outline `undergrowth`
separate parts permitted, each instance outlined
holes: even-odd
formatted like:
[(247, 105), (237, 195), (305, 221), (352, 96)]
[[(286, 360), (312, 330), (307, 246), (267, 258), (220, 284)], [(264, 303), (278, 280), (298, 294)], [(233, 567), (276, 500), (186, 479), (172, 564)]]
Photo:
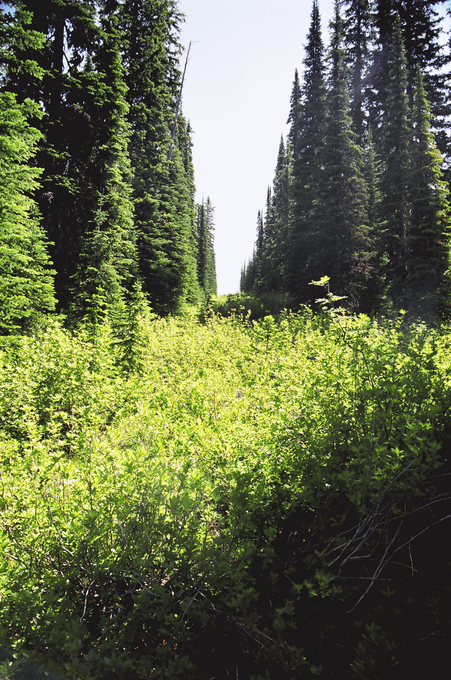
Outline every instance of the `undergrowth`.
[(428, 648), (429, 641), (448, 640), (450, 550), (444, 548), (450, 515), (449, 464), (451, 365), (449, 331), (406, 325), (402, 320), (379, 322), (330, 310), (318, 315), (282, 313), (277, 322), (269, 315), (258, 321), (235, 314), (226, 319), (210, 310), (201, 324), (191, 317), (159, 319), (142, 311), (120, 327), (106, 321), (70, 332), (54, 322), (35, 337), (24, 337), (0, 355), (0, 625), (10, 652), (0, 671), (13, 679), (22, 658), (33, 658), (69, 678), (211, 678), (221, 676), (282, 679), (307, 677), (396, 678)]

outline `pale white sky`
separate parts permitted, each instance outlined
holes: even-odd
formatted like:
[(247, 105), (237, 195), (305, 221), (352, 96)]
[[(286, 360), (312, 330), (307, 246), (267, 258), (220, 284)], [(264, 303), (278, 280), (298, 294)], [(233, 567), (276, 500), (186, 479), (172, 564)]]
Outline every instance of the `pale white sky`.
[[(272, 184), (281, 134), (286, 135), (292, 85), (296, 67), (302, 75), (305, 39), (309, 30), (312, 0), (179, 0), (178, 5), (186, 20), (182, 28), (181, 41), (186, 48), (192, 42), (183, 95), (183, 112), (193, 128), (193, 153), (198, 202), (209, 195), (215, 210), (215, 246), (219, 294), (238, 292), (241, 266), (252, 255), (258, 210), (265, 209), (267, 187)], [(329, 22), (332, 16), (333, 0), (319, 0), (325, 47), (329, 39)]]

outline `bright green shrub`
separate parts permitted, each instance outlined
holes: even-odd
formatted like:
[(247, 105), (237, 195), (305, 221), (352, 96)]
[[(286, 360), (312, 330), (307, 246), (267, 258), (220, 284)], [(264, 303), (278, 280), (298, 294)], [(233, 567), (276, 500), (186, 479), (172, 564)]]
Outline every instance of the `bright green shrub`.
[[(393, 677), (422, 636), (444, 634), (449, 600), (446, 559), (438, 530), (445, 531), (448, 499), (446, 446), (451, 432), (448, 410), (451, 376), (448, 333), (403, 326), (402, 321), (378, 323), (365, 317), (284, 314), (277, 324), (270, 315), (254, 324), (214, 316), (201, 325), (190, 319), (140, 319), (140, 371), (120, 368), (120, 350), (105, 323), (93, 335), (82, 330), (72, 335), (56, 326), (3, 355), (1, 367), (1, 434), (0, 527), (3, 555), (0, 577), (0, 622), (17, 656), (27, 649), (72, 678), (200, 678), (236, 673), (248, 678), (353, 677)], [(436, 575), (432, 580), (430, 555)]]

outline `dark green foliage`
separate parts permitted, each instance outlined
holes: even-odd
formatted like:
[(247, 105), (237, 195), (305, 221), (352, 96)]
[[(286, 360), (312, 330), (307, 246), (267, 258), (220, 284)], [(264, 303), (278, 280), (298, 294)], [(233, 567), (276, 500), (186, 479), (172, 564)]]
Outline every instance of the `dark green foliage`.
[(185, 122), (183, 115), (179, 114), (177, 128), (177, 149), (172, 152), (172, 164), (175, 179), (174, 188), (176, 198), (175, 211), (175, 222), (177, 239), (173, 239), (181, 252), (182, 268), (180, 274), (183, 287), (182, 292), (177, 304), (190, 303), (197, 303), (199, 299), (198, 269), (197, 265), (198, 243), (196, 220), (194, 173), (192, 155), (191, 124)]
[(257, 321), (269, 316), (276, 318), (284, 314), (289, 306), (288, 295), (274, 292), (265, 292), (258, 294), (251, 294), (252, 292), (243, 291), (238, 294), (230, 294), (226, 296), (220, 296), (215, 299), (210, 299), (207, 305), (200, 310), (200, 320), (204, 322), (208, 320), (212, 314), (221, 317), (231, 317), (248, 321)]
[(419, 67), (425, 74), (425, 79), (427, 96), (432, 105), (435, 126), (440, 142), (440, 149), (443, 154), (449, 155), (447, 136), (444, 130), (444, 117), (450, 114), (446, 72), (442, 68), (449, 60), (449, 56), (444, 55), (440, 39), (440, 18), (436, 8), (442, 1), (438, 0), (378, 0), (375, 7), (374, 26), (376, 30), (376, 39), (377, 47), (374, 51), (372, 71), (370, 77), (370, 84), (373, 91), (372, 97), (371, 116), (372, 120), (381, 122), (380, 116), (386, 105), (386, 85), (388, 74), (388, 56), (395, 26), (395, 15), (399, 16), (405, 51), (408, 83), (409, 105), (413, 103), (413, 92), (416, 68)]
[(247, 264), (245, 263), (241, 271), (240, 282), (240, 291), (246, 293), (251, 293), (255, 290), (256, 274), (256, 253), (254, 248), (253, 256), (249, 260)]
[(357, 136), (357, 143), (363, 144), (366, 126), (366, 114), (365, 110), (366, 98), (366, 81), (370, 56), (372, 26), (371, 21), (371, 5), (370, 0), (346, 0), (343, 4), (346, 8), (344, 26), (344, 40), (348, 49), (347, 57), (351, 70), (351, 114), (353, 129)]
[[(119, 301), (124, 289), (131, 286), (131, 278), (136, 272), (136, 254), (131, 193), (131, 176), (128, 152), (129, 127), (126, 118), (128, 108), (124, 98), (125, 92), (119, 48), (117, 23), (114, 18), (103, 17), (103, 29), (102, 42), (94, 61), (97, 77), (96, 92), (93, 98), (92, 143), (89, 161), (83, 168), (83, 177), (79, 176), (79, 184), (84, 187), (85, 205), (81, 214), (74, 208), (80, 223), (84, 214), (87, 221), (82, 241), (76, 270), (71, 280), (72, 292), (71, 307), (76, 316), (81, 317), (88, 301), (100, 286), (105, 292), (107, 304), (112, 310)], [(87, 213), (86, 205), (90, 204), (91, 214)]]
[(317, 250), (322, 244), (318, 216), (321, 190), (323, 183), (322, 153), (324, 144), (324, 124), (326, 109), (326, 95), (324, 53), (318, 3), (314, 0), (312, 9), (310, 29), (307, 37), (304, 78), (301, 90), (302, 99), (300, 105), (296, 108), (294, 101), (297, 92), (296, 81), (294, 86), (291, 109), (293, 113), (297, 110), (297, 119), (292, 121), (290, 140), (293, 140), (292, 190), (293, 208), (289, 253), (287, 264), (287, 288), (294, 299), (304, 301), (309, 299), (308, 283), (315, 277), (316, 268), (312, 260)]
[(125, 305), (114, 325), (115, 342), (119, 352), (118, 364), (125, 373), (142, 373), (144, 368), (146, 349), (146, 341), (144, 329), (145, 324), (150, 318), (150, 310), (146, 298), (141, 289), (141, 285), (137, 281), (134, 285)]
[(12, 93), (0, 93), (0, 303), (0, 334), (4, 335), (31, 329), (35, 324), (43, 321), (46, 315), (55, 308), (53, 277), (54, 272), (50, 269), (47, 240), (39, 224), (36, 205), (32, 197), (38, 186), (42, 170), (28, 165), (36, 153), (40, 133), (28, 123), (29, 118), (41, 116), (40, 108), (29, 100), (19, 105)]
[(56, 270), (56, 285), (59, 307), (69, 311), (72, 319), (83, 317), (89, 297), (102, 286), (109, 306), (113, 309), (138, 274), (155, 307), (160, 312), (176, 311), (185, 302), (196, 302), (199, 294), (197, 275), (197, 238), (195, 221), (194, 184), (189, 125), (179, 116), (174, 157), (168, 161), (168, 151), (175, 104), (179, 96), (178, 33), (181, 17), (173, 0), (138, 0), (128, 3), (81, 0), (77, 2), (49, 0), (38, 4), (20, 0), (16, 14), (3, 16), (0, 28), (3, 87), (17, 93), (19, 100), (29, 96), (43, 106), (45, 117), (34, 124), (44, 133), (36, 157), (43, 169), (42, 187), (38, 195), (43, 225), (51, 243), (51, 254)]
[(122, 6), (121, 13), (124, 30), (124, 61), (126, 69), (126, 82), (128, 86), (129, 120), (131, 124), (130, 156), (134, 172), (133, 189), (139, 257), (139, 268), (144, 290), (148, 295), (153, 308), (159, 313), (176, 312), (184, 302), (196, 302), (199, 294), (196, 266), (197, 251), (194, 196), (194, 180), (191, 149), (191, 130), (182, 117), (178, 118), (174, 151), (168, 160), (176, 101), (179, 96), (178, 58), (180, 51), (177, 35), (181, 17), (173, 0), (134, 0)]
[(433, 320), (437, 312), (437, 304), (441, 310), (445, 297), (445, 273), (449, 268), (450, 249), (449, 236), (449, 217), (448, 188), (443, 180), (441, 155), (436, 147), (430, 124), (431, 116), (425, 93), (421, 71), (418, 68), (414, 94), (413, 123), (413, 137), (410, 164), (411, 210), (408, 241), (407, 307), (413, 314), (429, 321)]
[[(68, 308), (70, 277), (75, 273), (84, 229), (92, 216), (92, 199), (85, 196), (87, 186), (81, 179), (91, 152), (93, 126), (97, 121), (91, 105), (92, 99), (90, 94), (96, 90), (97, 79), (86, 63), (95, 51), (99, 30), (94, 20), (95, 10), (93, 2), (56, 2), (49, 0), (38, 4), (24, 0), (18, 3), (20, 9), (29, 13), (20, 12), (14, 20), (18, 24), (17, 31), (31, 18), (29, 28), (44, 35), (45, 41), (43, 48), (14, 41), (11, 46), (12, 55), (5, 79), (6, 88), (17, 93), (20, 100), (28, 96), (41, 104), (46, 114), (38, 126), (44, 135), (37, 157), (37, 162), (43, 169), (42, 188), (38, 195), (45, 230), (52, 244), (51, 255), (56, 271), (55, 286), (60, 307)], [(36, 61), (41, 75), (39, 79), (28, 69), (16, 75), (15, 62)], [(81, 212), (81, 205), (86, 207), (85, 213)]]
[(285, 146), (283, 138), (281, 138), (272, 192), (268, 192), (268, 200), (267, 211), (264, 228), (264, 236), (260, 258), (260, 269), (257, 286), (259, 292), (281, 292), (286, 290), (286, 266), (288, 251), (288, 240), (291, 212), (290, 160), (289, 151)]
[[(327, 64), (324, 59), (318, 3), (314, 0), (305, 50), (303, 84), (295, 72), (288, 121), (291, 125), (285, 154), (281, 144), (271, 196), (264, 220), (260, 214), (255, 253), (241, 273), (240, 290), (247, 292), (280, 291), (289, 293), (292, 305), (313, 303), (310, 281), (329, 275), (336, 293), (346, 295), (348, 308), (371, 313), (403, 308), (432, 322), (437, 302), (443, 315), (449, 307), (447, 187), (442, 184), (448, 169), (441, 169), (436, 147), (446, 149), (447, 142), (438, 134), (433, 142), (432, 131), (448, 126), (442, 67), (446, 61), (439, 47), (440, 22), (433, 3), (386, 0), (372, 4), (362, 0), (347, 0), (344, 25), (337, 2)], [(419, 142), (418, 101), (416, 97), (415, 68), (420, 64), (424, 77), (422, 109), (430, 111), (427, 124), (428, 145)]]
[(367, 287), (371, 271), (372, 244), (369, 237), (367, 188), (363, 173), (362, 151), (356, 143), (357, 134), (353, 132), (349, 104), (349, 82), (343, 40), (343, 26), (337, 2), (334, 21), (331, 25), (332, 33), (329, 59), (330, 71), (327, 104), (327, 114), (324, 127), (324, 146), (322, 161), (324, 181), (321, 190), (321, 204), (317, 210), (318, 238), (315, 250), (311, 255), (313, 279), (325, 274), (331, 277), (336, 294), (347, 296), (349, 308), (359, 311), (361, 297)]
[(301, 110), (301, 99), (302, 95), (298, 71), (296, 68), (292, 89), (290, 104), (290, 112), (287, 120), (287, 124), (290, 124), (290, 133), (289, 137), (292, 149), (296, 148), (300, 132), (300, 127), (298, 123)]
[(407, 304), (408, 233), (410, 217), (410, 195), (409, 191), (411, 140), (410, 121), (407, 90), (407, 70), (399, 16), (396, 18), (394, 32), (388, 55), (388, 76), (386, 86), (386, 109), (383, 122), (382, 160), (383, 166), (380, 186), (383, 198), (380, 204), (382, 225), (383, 230), (380, 242), (385, 258), (385, 278), (389, 295), (399, 309)]

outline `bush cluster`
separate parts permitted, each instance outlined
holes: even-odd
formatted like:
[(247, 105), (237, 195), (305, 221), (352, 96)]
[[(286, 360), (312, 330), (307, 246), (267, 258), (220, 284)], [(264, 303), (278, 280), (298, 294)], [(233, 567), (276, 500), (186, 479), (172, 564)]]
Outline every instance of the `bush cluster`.
[[(23, 658), (39, 660), (49, 670), (69, 678), (211, 678), (217, 676), (277, 679), (310, 677), (397, 678), (428, 659), (428, 672), (447, 652), (450, 604), (448, 531), (450, 510), (449, 467), (451, 364), (449, 331), (406, 325), (402, 319), (381, 323), (364, 316), (348, 317), (332, 310), (315, 316), (308, 312), (245, 321), (209, 314), (205, 320), (141, 317), (132, 321), (135, 335), (127, 352), (108, 321), (70, 332), (55, 324), (3, 351), (0, 362), (0, 624), (9, 652), (0, 668), (5, 677), (18, 679)], [(130, 360), (136, 343), (140, 361)]]

